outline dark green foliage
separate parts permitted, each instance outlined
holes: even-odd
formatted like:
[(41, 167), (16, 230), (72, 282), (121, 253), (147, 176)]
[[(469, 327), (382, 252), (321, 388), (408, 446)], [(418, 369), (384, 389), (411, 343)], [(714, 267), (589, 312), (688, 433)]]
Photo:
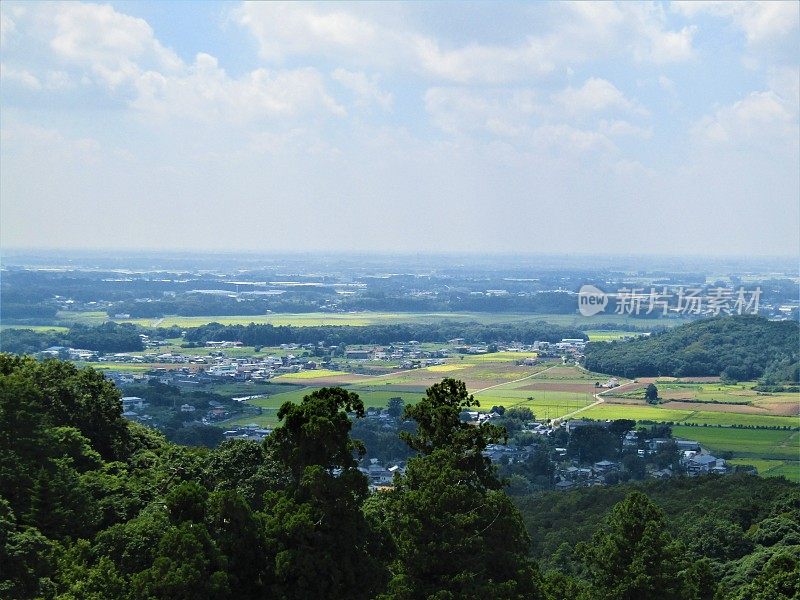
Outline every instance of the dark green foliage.
[(772, 321), (756, 316), (731, 316), (698, 321), (634, 340), (592, 343), (586, 347), (586, 367), (593, 371), (629, 377), (646, 376), (723, 376), (728, 379), (747, 380), (767, 376), (776, 380), (772, 383), (798, 380), (798, 356), (800, 352), (800, 324), (795, 321)]
[(800, 547), (796, 547), (779, 552), (769, 559), (752, 581), (744, 585), (729, 597), (735, 600), (791, 600), (800, 597), (800, 559), (797, 554)]
[(381, 561), (380, 545), (360, 508), (368, 494), (366, 478), (357, 468), (354, 452), (363, 455), (363, 444), (350, 438), (351, 422), (347, 413), (364, 416), (364, 407), (357, 395), (339, 388), (322, 388), (303, 398), (300, 404), (285, 403), (277, 413), (283, 423), (266, 439), (265, 448), (269, 457), (284, 468), (290, 479), (286, 488), (265, 493), (264, 527), (272, 574), (267, 586), (275, 596), (283, 598), (369, 598), (375, 595), (385, 580), (385, 569)]
[(189, 446), (203, 446), (209, 448), (213, 448), (220, 444), (224, 438), (222, 429), (218, 427), (199, 424), (192, 424), (176, 429), (170, 437), (171, 440), (178, 444)]
[(218, 600), (231, 597), (226, 558), (219, 552), (204, 525), (185, 522), (176, 527), (169, 528), (162, 536), (152, 566), (136, 574), (131, 577), (132, 594), (134, 598), (154, 598), (176, 600), (195, 600), (199, 598)]
[(278, 462), (269, 458), (262, 445), (248, 440), (226, 440), (211, 454), (207, 463), (206, 482), (211, 489), (220, 491), (233, 490), (255, 510), (261, 510), (264, 506), (264, 495), (268, 490), (283, 489), (290, 485), (291, 478)]
[(639, 492), (635, 492), (613, 508), (601, 529), (595, 533), (590, 542), (578, 544), (577, 552), (588, 568), (588, 579), (592, 586), (591, 597), (612, 600), (636, 600), (641, 598), (684, 599), (684, 583), (679, 575), (683, 550), (672, 538), (666, 529), (665, 514), (649, 500), (647, 496)]
[[(488, 444), (506, 439), (502, 427), (462, 423), (458, 414), (477, 405), (461, 382), (447, 379), (431, 387), (423, 401), (404, 410), (409, 420), (397, 420), (404, 437), (417, 452), (393, 490), (371, 494), (356, 462), (364, 447), (351, 437), (365, 410), (359, 397), (339, 388), (324, 388), (278, 411), (283, 423), (263, 445), (240, 440), (224, 442), (214, 450), (173, 445), (161, 434), (121, 419), (119, 392), (92, 369), (79, 369), (59, 361), (38, 362), (0, 354), (0, 597), (65, 600), (258, 599), (266, 598), (503, 599), (685, 598), (691, 600), (794, 598), (798, 592), (800, 493), (797, 486), (781, 479), (760, 479), (741, 474), (561, 492), (530, 492), (553, 475), (543, 444), (526, 464), (506, 467), (519, 510), (502, 489), (503, 484), (482, 452)], [(589, 435), (572, 450), (585, 455), (598, 445), (616, 453), (620, 437), (633, 423), (615, 421)], [(506, 423), (524, 422), (529, 415), (508, 410)], [(538, 558), (548, 569), (541, 575), (533, 558)], [(639, 458), (621, 474), (633, 475)], [(664, 461), (673, 460), (674, 448), (664, 452)]]
[(534, 564), (527, 559), (529, 540), (519, 514), (507, 496), (499, 490), (501, 486), (490, 463), (481, 453), (488, 443), (499, 441), (506, 436), (502, 428), (491, 425), (476, 427), (459, 421), (459, 412), (478, 404), (467, 392), (463, 382), (447, 379), (427, 390), (425, 398), (415, 405), (406, 408), (405, 417), (414, 419), (418, 425), (416, 434), (406, 433), (403, 437), (421, 456), (410, 459), (405, 475), (398, 480), (395, 489), (371, 500), (373, 504), (371, 509), (391, 534), (396, 550), (387, 598), (535, 598), (539, 596), (539, 576)]
[(645, 393), (645, 398), (648, 403), (652, 404), (656, 404), (659, 398), (658, 391), (657, 387), (653, 383), (649, 383), (646, 388)]
[(132, 324), (108, 322), (97, 326), (90, 326), (75, 324), (68, 332), (58, 333), (50, 331), (42, 332), (36, 332), (30, 329), (8, 329), (2, 331), (2, 351), (19, 354), (26, 354), (39, 352), (51, 346), (59, 346), (79, 348), (102, 352), (121, 352), (140, 351), (144, 349), (140, 335), (140, 330)]
[(501, 491), (484, 487), (475, 472), (459, 466), (461, 462), (451, 449), (436, 449), (428, 456), (411, 459), (406, 473), (396, 489), (373, 501), (381, 503), (386, 525), (398, 547), (388, 597), (413, 598), (536, 598), (538, 593), (538, 572), (527, 557), (529, 540), (518, 512), (508, 497)]
[(595, 462), (607, 458), (615, 458), (620, 442), (620, 437), (611, 433), (606, 427), (596, 426), (584, 426), (576, 429), (570, 436), (567, 451), (569, 456), (583, 462)]
[(499, 488), (499, 483), (494, 474), (489, 459), (482, 454), (488, 444), (507, 440), (507, 434), (504, 428), (489, 424), (475, 426), (462, 422), (459, 415), (462, 411), (479, 406), (479, 402), (467, 392), (465, 383), (453, 379), (447, 378), (426, 390), (426, 396), (416, 404), (406, 407), (404, 416), (417, 422), (417, 429), (415, 433), (401, 432), (400, 437), (414, 450), (426, 456), (437, 450), (446, 449), (452, 452), (460, 468), (475, 473), (481, 484), (489, 488)]
[(404, 411), (405, 403), (402, 397), (393, 397), (395, 398), (390, 398), (387, 404), (387, 411), (392, 417), (397, 418), (401, 417)]
[(307, 327), (285, 326), (274, 326), (270, 324), (226, 325), (215, 323), (187, 330), (186, 339), (191, 342), (200, 342), (226, 340), (237, 340), (249, 345), (275, 346), (284, 343), (312, 343), (323, 342), (327, 345), (389, 344), (398, 340), (417, 340), (423, 342), (440, 342), (457, 337), (465, 339), (466, 343), (486, 343), (499, 340), (511, 341), (515, 340), (530, 344), (537, 340), (555, 342), (565, 338), (588, 339), (584, 332), (572, 328), (555, 325), (543, 321), (484, 325), (476, 323), (443, 322), (431, 324), (400, 324), (357, 326), (313, 326)]

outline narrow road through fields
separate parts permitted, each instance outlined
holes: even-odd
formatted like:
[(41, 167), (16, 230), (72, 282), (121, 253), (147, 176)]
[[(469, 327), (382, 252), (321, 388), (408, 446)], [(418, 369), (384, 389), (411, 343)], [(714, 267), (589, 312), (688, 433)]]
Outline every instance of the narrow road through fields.
[(571, 418), (580, 413), (601, 404), (605, 402), (604, 398), (601, 396), (612, 391), (618, 391), (632, 385), (640, 385), (634, 382), (630, 382), (614, 388), (606, 389), (600, 392), (593, 394), (593, 396), (596, 400), (595, 402), (566, 414), (560, 417), (553, 419), (555, 421), (560, 421)]
[(518, 379), (497, 384), (490, 386), (472, 392), (470, 393), (474, 395), (488, 390), (507, 385), (527, 380), (535, 377), (557, 366), (561, 366), (560, 364), (556, 364), (535, 373)]

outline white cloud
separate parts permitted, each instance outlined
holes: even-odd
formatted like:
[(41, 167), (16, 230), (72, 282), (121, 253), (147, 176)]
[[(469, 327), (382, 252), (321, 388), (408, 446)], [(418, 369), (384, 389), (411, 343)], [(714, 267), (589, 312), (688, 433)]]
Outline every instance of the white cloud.
[(5, 46), (8, 39), (12, 37), (17, 31), (16, 24), (13, 18), (5, 12), (0, 12), (0, 46)]
[(554, 68), (554, 62), (536, 40), (530, 40), (524, 45), (515, 47), (493, 46), (474, 44), (453, 50), (443, 50), (435, 40), (419, 36), (413, 36), (411, 42), (419, 68), (428, 75), (445, 80), (462, 83), (478, 82), (495, 84), (517, 80), (528, 75), (541, 75), (551, 72)]
[(65, 3), (46, 7), (55, 28), (49, 43), (58, 57), (68, 63), (89, 66), (113, 87), (123, 82), (142, 66), (155, 68), (165, 71), (175, 71), (183, 67), (182, 62), (173, 51), (164, 47), (154, 36), (154, 32), (146, 21), (118, 12), (109, 5), (74, 3)]
[(651, 62), (657, 64), (662, 64), (685, 61), (693, 57), (693, 39), (697, 30), (695, 26), (689, 25), (677, 30), (666, 29), (666, 15), (662, 6), (654, 3), (643, 3), (629, 2), (624, 4), (626, 13), (629, 23), (629, 31), (633, 33), (630, 43), (635, 58), (641, 62)]
[(674, 81), (668, 77), (663, 74), (659, 76), (658, 81), (659, 86), (665, 91), (674, 96), (676, 92), (676, 87)]
[(779, 153), (788, 147), (796, 151), (800, 134), (798, 127), (798, 105), (800, 101), (796, 87), (781, 90), (786, 96), (773, 89), (752, 92), (744, 98), (730, 105), (724, 106), (699, 121), (692, 127), (691, 132), (699, 142), (706, 144), (721, 145), (742, 149), (756, 147)]
[(617, 148), (606, 136), (598, 132), (579, 128), (564, 124), (551, 125), (547, 124), (538, 128), (533, 132), (531, 140), (540, 150), (546, 150), (565, 151), (577, 154), (596, 151), (611, 153), (616, 152)]
[(132, 81), (136, 93), (130, 104), (136, 109), (148, 114), (206, 121), (223, 120), (229, 122), (243, 122), (262, 116), (276, 116), (293, 117), (305, 112), (312, 112), (319, 109), (341, 117), (346, 111), (326, 92), (321, 74), (313, 68), (277, 71), (257, 69), (237, 79), (232, 78), (221, 68), (214, 57), (202, 53), (197, 55), (195, 62), (181, 74), (168, 76), (152, 71), (137, 74)]
[(636, 103), (626, 98), (624, 94), (609, 81), (599, 78), (590, 78), (579, 88), (569, 87), (551, 96), (554, 102), (563, 112), (572, 115), (577, 115), (601, 112), (614, 111), (633, 112), (641, 114), (646, 114), (645, 110)]
[(468, 88), (450, 87), (436, 87), (428, 90), (425, 95), (425, 107), (435, 125), (447, 133), (458, 134), (473, 132), (488, 133), (504, 137), (512, 137), (520, 135), (529, 129), (531, 117), (543, 111), (537, 101), (537, 94), (532, 90), (476, 90)]
[(257, 41), (262, 58), (269, 61), (281, 61), (292, 55), (331, 57), (348, 66), (370, 66), (405, 70), (422, 74), (429, 78), (446, 82), (496, 84), (516, 81), (553, 72), (560, 65), (597, 60), (600, 56), (624, 56), (639, 62), (665, 63), (685, 60), (692, 56), (693, 28), (688, 27), (675, 31), (668, 29), (663, 10), (655, 6), (643, 5), (580, 2), (558, 5), (562, 9), (550, 31), (513, 44), (470, 43), (459, 45), (449, 44), (407, 26), (387, 25), (356, 13), (358, 5), (247, 2), (233, 12), (233, 19), (251, 33)]
[(65, 3), (53, 5), (29, 5), (24, 16), (25, 33), (52, 51), (53, 62), (63, 68), (40, 72), (4, 65), (4, 79), (24, 84), (29, 89), (63, 89), (73, 86), (73, 81), (81, 81), (85, 85), (96, 84), (137, 111), (148, 115), (205, 121), (243, 122), (259, 118), (296, 117), (303, 114), (324, 113), (342, 116), (346, 111), (326, 90), (323, 76), (312, 67), (275, 70), (259, 68), (234, 78), (218, 65), (217, 59), (205, 53), (199, 53), (192, 64), (187, 64), (157, 39), (147, 21), (118, 12), (109, 5)]
[(19, 84), (27, 88), (34, 90), (39, 90), (42, 88), (42, 84), (36, 76), (24, 69), (15, 69), (4, 64), (0, 64), (0, 78), (4, 81)]
[(364, 107), (374, 103), (385, 110), (389, 110), (392, 106), (393, 98), (392, 94), (381, 90), (378, 83), (378, 76), (369, 77), (365, 73), (349, 71), (342, 68), (338, 68), (332, 73), (331, 77), (355, 94), (357, 105)]
[(693, 17), (699, 14), (704, 13), (727, 19), (736, 27), (744, 33), (748, 44), (754, 46), (772, 43), (777, 38), (782, 38), (791, 34), (797, 29), (800, 22), (800, 14), (796, 0), (780, 1), (776, 0), (766, 1), (737, 1), (733, 2), (719, 1), (694, 1), (673, 1), (672, 6), (674, 10), (688, 17)]
[(0, 78), (6, 82), (20, 85), (27, 89), (36, 91), (45, 90), (63, 90), (73, 87), (74, 83), (66, 71), (46, 71), (41, 79), (26, 69), (16, 69), (5, 64), (0, 64)]
[(604, 135), (610, 137), (629, 137), (643, 139), (647, 139), (651, 138), (653, 133), (651, 128), (645, 128), (634, 125), (627, 121), (621, 120), (601, 120), (598, 125), (598, 131)]
[(323, 54), (343, 50), (349, 52), (361, 52), (382, 43), (379, 29), (373, 24), (333, 5), (321, 7), (291, 2), (246, 2), (234, 12), (234, 18), (251, 32), (258, 42), (261, 56), (268, 60), (282, 60), (289, 55), (318, 53)]

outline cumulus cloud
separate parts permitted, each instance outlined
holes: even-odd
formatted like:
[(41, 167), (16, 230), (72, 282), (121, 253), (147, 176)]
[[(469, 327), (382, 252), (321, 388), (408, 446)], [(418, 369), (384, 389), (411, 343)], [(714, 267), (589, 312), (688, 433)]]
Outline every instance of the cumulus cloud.
[(425, 94), (425, 108), (435, 124), (445, 132), (453, 134), (463, 134), (473, 132), (488, 133), (505, 137), (516, 137), (528, 130), (531, 117), (542, 112), (535, 91), (529, 89), (517, 90), (478, 90), (456, 87), (435, 87), (427, 90)]
[(120, 13), (109, 5), (74, 3), (63, 3), (48, 8), (54, 26), (50, 46), (59, 58), (67, 63), (87, 66), (102, 77), (112, 87), (120, 84), (143, 67), (151, 67), (168, 72), (181, 70), (183, 63), (173, 51), (165, 47), (155, 38), (153, 30), (145, 20)]
[(646, 114), (646, 110), (627, 98), (619, 89), (607, 80), (600, 78), (590, 78), (579, 88), (569, 87), (553, 95), (554, 102), (566, 113), (571, 115), (611, 111), (635, 112), (641, 114)]
[(364, 107), (372, 104), (376, 104), (385, 110), (389, 110), (392, 106), (393, 98), (392, 94), (384, 91), (380, 89), (377, 76), (370, 77), (362, 72), (349, 71), (342, 68), (338, 68), (332, 73), (331, 77), (352, 92), (355, 96), (357, 105)]
[(170, 117), (205, 121), (242, 122), (263, 117), (293, 118), (306, 113), (326, 113), (341, 117), (347, 111), (327, 92), (323, 75), (312, 67), (273, 70), (258, 68), (233, 78), (220, 67), (216, 58), (206, 53), (199, 53), (193, 63), (187, 64), (173, 51), (156, 39), (153, 29), (145, 20), (121, 13), (109, 5), (78, 3), (28, 6), (20, 18), (26, 26), (26, 33), (51, 49), (53, 59), (62, 69), (37, 72), (3, 64), (3, 78), (34, 90), (66, 89), (74, 85), (75, 78), (105, 88), (110, 94), (141, 113), (157, 117)]
[(321, 74), (312, 68), (277, 71), (256, 69), (237, 79), (229, 76), (218, 64), (217, 59), (203, 52), (196, 56), (195, 62), (179, 75), (167, 76), (151, 70), (137, 75), (132, 82), (136, 92), (130, 105), (136, 109), (163, 117), (167, 116), (208, 121), (245, 121), (262, 116), (280, 116), (293, 117), (304, 112), (320, 109), (342, 117), (346, 111), (326, 92)]
[(563, 10), (553, 30), (539, 35), (532, 35), (515, 44), (470, 43), (459, 45), (447, 44), (433, 36), (424, 34), (408, 26), (391, 26), (356, 13), (353, 5), (292, 3), (248, 3), (233, 11), (233, 19), (251, 33), (258, 43), (262, 58), (268, 61), (281, 61), (292, 55), (333, 57), (349, 65), (367, 65), (417, 72), (433, 79), (447, 82), (497, 84), (551, 73), (560, 65), (597, 59), (599, 55), (626, 56), (636, 61), (662, 63), (681, 61), (691, 57), (694, 29), (688, 26), (678, 30), (669, 29), (664, 11), (658, 7), (646, 5), (577, 2), (561, 5)]
[(770, 146), (776, 141), (795, 145), (798, 138), (797, 115), (797, 100), (791, 101), (778, 95), (774, 90), (752, 92), (741, 100), (720, 108), (712, 115), (706, 116), (693, 126), (692, 133), (702, 142), (716, 144), (735, 144), (741, 147), (753, 144)]
[(38, 90), (42, 89), (42, 85), (37, 77), (27, 70), (23, 69), (15, 69), (4, 64), (0, 64), (0, 79), (5, 82), (18, 84), (33, 90)]
[(756, 46), (772, 43), (776, 40), (790, 35), (797, 29), (800, 19), (797, 2), (791, 0), (787, 1), (775, 0), (767, 1), (693, 1), (673, 1), (672, 6), (675, 11), (687, 17), (692, 17), (703, 13), (727, 19), (737, 28), (743, 32), (749, 45)]

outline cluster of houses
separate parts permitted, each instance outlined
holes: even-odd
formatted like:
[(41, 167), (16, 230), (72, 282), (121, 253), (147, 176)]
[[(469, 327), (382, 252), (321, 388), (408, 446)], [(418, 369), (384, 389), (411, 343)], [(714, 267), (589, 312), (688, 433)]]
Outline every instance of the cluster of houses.
[[(211, 399), (206, 407), (200, 408), (193, 404), (185, 403), (174, 409), (179, 412), (191, 417), (196, 421), (205, 425), (209, 425), (229, 418), (231, 414), (222, 403)], [(152, 424), (154, 417), (146, 412), (150, 404), (142, 398), (135, 396), (126, 396), (121, 398), (123, 411), (122, 416), (130, 420), (146, 424)]]
[(236, 439), (260, 442), (264, 440), (272, 431), (271, 429), (261, 427), (256, 424), (251, 424), (234, 428), (224, 431), (223, 435), (225, 439)]
[[(636, 454), (643, 462), (669, 445), (674, 445), (679, 454), (679, 468), (689, 476), (711, 473), (722, 474), (730, 471), (723, 459), (715, 457), (704, 449), (696, 441), (667, 438), (649, 438), (642, 441), (638, 432), (630, 431), (623, 436), (623, 451)], [(605, 485), (616, 482), (624, 468), (619, 460), (602, 460), (589, 464), (567, 459), (567, 448), (553, 448), (552, 456), (557, 465), (554, 480), (556, 490), (568, 490), (578, 487)], [(494, 463), (510, 465), (527, 461), (537, 451), (534, 447), (509, 444), (489, 444), (483, 454)], [(561, 425), (547, 425), (539, 423), (526, 423), (523, 431), (546, 436), (555, 432)], [(570, 435), (582, 427), (603, 427), (607, 423), (574, 419), (563, 425)], [(648, 477), (660, 479), (671, 477), (675, 474), (671, 468), (658, 468), (654, 465), (645, 463)], [(462, 414), (462, 420), (479, 422), (501, 416), (493, 413), (474, 413)]]
[(613, 473), (618, 473), (620, 470), (620, 463), (615, 461), (603, 460), (594, 463), (589, 466), (583, 466), (571, 465), (557, 469), (556, 476), (558, 480), (555, 484), (555, 490), (565, 491), (579, 487), (605, 485), (609, 482), (608, 476)]
[(359, 466), (358, 469), (369, 479), (369, 486), (372, 491), (383, 489), (388, 489), (392, 486), (395, 474), (403, 474), (405, 471), (405, 463), (399, 463), (393, 464), (387, 467), (382, 464), (377, 458), (371, 458), (365, 466)]
[(123, 408), (123, 417), (133, 421), (135, 421), (146, 424), (154, 419), (153, 417), (145, 412), (145, 410), (150, 404), (143, 399), (135, 396), (126, 396), (121, 399)]
[(74, 348), (62, 346), (51, 346), (40, 352), (41, 358), (66, 358), (73, 361), (82, 361), (89, 362), (97, 360), (98, 356), (98, 352), (91, 350)]

